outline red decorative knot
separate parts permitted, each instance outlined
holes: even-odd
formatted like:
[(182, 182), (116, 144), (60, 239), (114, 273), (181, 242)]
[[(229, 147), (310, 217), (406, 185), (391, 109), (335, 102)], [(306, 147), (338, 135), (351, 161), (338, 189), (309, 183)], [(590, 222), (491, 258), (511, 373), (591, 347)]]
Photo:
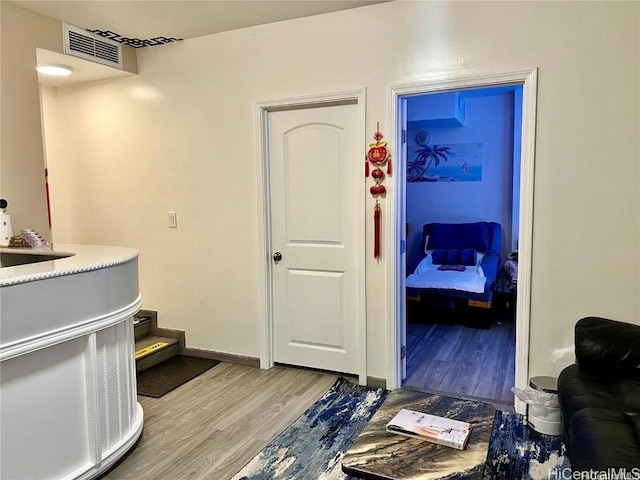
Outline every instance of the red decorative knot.
[(375, 179), (380, 179), (384, 178), (385, 174), (384, 173), (381, 169), (377, 168), (376, 169), (375, 168), (371, 174), (371, 176)]
[(374, 139), (378, 142), (383, 138), (383, 134), (382, 136), (381, 132), (377, 131), (374, 135)]

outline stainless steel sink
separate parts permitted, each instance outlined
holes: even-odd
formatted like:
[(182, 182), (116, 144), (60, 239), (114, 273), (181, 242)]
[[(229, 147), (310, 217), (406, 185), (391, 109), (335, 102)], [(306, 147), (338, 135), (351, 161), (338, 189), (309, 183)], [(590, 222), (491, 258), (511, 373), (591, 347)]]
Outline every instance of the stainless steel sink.
[(0, 267), (10, 267), (53, 260), (57, 260), (68, 257), (73, 256), (73, 253), (51, 252), (44, 252), (40, 253), (32, 252), (27, 253), (17, 252), (0, 252)]

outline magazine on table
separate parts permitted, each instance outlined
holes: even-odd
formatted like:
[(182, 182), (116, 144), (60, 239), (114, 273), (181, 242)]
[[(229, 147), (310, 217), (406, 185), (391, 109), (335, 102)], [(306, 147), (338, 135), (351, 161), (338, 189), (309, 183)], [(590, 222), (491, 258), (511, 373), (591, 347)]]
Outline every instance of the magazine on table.
[(465, 448), (468, 439), (472, 428), (471, 423), (451, 419), (406, 409), (401, 409), (395, 416), (386, 426), (386, 430), (391, 433), (403, 435), (428, 441), (434, 443), (447, 446), (461, 450)]

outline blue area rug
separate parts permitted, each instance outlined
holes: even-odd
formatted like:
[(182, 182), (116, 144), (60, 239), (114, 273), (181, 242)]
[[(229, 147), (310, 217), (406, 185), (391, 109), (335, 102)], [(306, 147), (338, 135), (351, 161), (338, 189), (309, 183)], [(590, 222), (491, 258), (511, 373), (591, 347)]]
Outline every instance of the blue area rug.
[[(341, 458), (387, 396), (388, 391), (360, 386), (339, 377), (327, 393), (257, 455), (232, 479), (235, 480), (356, 480), (341, 471)], [(527, 428), (522, 415), (496, 411), (483, 480), (551, 480), (570, 477), (571, 470), (561, 437), (537, 434)]]
[(504, 412), (498, 410), (495, 417), (484, 474), (484, 480), (504, 479), (509, 480), (553, 480), (563, 478), (571, 478), (571, 470), (565, 447), (561, 436), (552, 436), (540, 434), (531, 430), (526, 426), (524, 416), (517, 414)]
[(341, 479), (348, 478), (341, 471), (341, 460), (343, 455), (387, 396), (387, 390), (369, 388), (354, 384), (343, 378), (338, 378), (334, 384), (320, 399), (255, 457), (235, 476), (232, 480), (266, 480), (277, 479), (298, 480)]

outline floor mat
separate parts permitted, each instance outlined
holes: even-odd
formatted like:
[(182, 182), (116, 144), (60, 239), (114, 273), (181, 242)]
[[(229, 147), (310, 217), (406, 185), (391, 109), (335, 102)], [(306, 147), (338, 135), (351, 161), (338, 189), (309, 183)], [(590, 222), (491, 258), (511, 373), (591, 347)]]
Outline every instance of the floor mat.
[(138, 374), (137, 383), (137, 393), (141, 395), (158, 398), (189, 381), (221, 362), (215, 360), (179, 355), (173, 357)]

